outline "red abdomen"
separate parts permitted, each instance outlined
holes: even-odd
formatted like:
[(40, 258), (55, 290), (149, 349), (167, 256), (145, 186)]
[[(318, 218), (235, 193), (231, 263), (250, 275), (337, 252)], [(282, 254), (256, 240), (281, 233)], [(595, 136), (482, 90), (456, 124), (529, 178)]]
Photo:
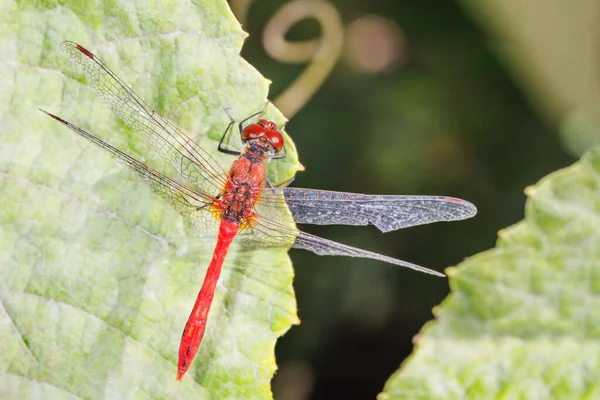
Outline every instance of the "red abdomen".
[(214, 204), (221, 216), (221, 221), (218, 238), (214, 253), (201, 289), (183, 332), (180, 344), (177, 379), (181, 380), (187, 371), (199, 347), (206, 328), (208, 316), (223, 262), (229, 247), (240, 226), (249, 223), (254, 215), (254, 205), (258, 199), (266, 178), (266, 173), (262, 160), (244, 154), (233, 163), (230, 174), (231, 179), (223, 190), (223, 196)]
[(216, 286), (219, 278), (223, 262), (229, 247), (239, 228), (239, 223), (224, 219), (221, 223), (217, 242), (212, 259), (206, 274), (203, 284), (183, 332), (180, 344), (178, 366), (177, 380), (180, 381), (187, 371), (199, 347), (206, 328), (206, 325)]

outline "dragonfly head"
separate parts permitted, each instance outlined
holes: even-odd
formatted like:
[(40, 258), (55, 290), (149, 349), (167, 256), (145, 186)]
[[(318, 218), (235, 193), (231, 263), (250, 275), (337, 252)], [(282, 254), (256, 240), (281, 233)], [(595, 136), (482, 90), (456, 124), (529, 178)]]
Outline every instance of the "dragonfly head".
[(280, 151), (284, 146), (284, 141), (282, 135), (274, 122), (263, 119), (260, 119), (257, 123), (251, 124), (245, 127), (242, 132), (242, 142), (249, 148), (254, 147), (257, 145), (262, 148), (263, 152), (273, 156)]

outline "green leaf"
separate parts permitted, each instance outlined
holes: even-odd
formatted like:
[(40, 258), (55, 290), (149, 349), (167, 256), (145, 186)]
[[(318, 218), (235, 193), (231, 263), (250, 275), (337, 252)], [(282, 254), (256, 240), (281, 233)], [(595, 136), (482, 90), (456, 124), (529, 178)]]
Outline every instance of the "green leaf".
[(526, 191), (528, 198), (525, 220), (500, 232), (497, 248), (471, 257), (456, 268), (448, 269), (452, 294), (434, 311), (437, 319), (427, 324), (419, 336), (416, 351), (390, 379), (379, 399), (593, 399), (600, 398), (600, 266), (600, 149), (587, 153), (578, 163), (550, 175)]
[[(594, 25), (599, 9), (598, 2), (564, 2), (560, 0), (531, 0), (515, 6), (505, 0), (462, 0), (458, 2), (485, 33), (490, 45), (529, 98), (532, 106), (554, 127), (559, 120), (566, 124), (560, 132), (561, 140), (565, 150), (580, 157), (584, 151), (600, 144), (600, 136), (597, 130), (590, 130), (588, 126), (597, 120), (600, 81), (597, 72), (600, 67), (600, 60), (595, 53), (597, 38), (590, 34), (589, 26)], [(577, 60), (577, 62), (565, 62), (565, 60)], [(561, 56), (568, 53), (568, 58)]]
[[(38, 111), (39, 106), (74, 123), (159, 170), (164, 166), (140, 140), (102, 104), (59, 48), (60, 41), (73, 40), (92, 50), (146, 101), (185, 130), (227, 168), (234, 158), (216, 152), (217, 143), (228, 122), (224, 109), (227, 105), (238, 120), (264, 107), (269, 82), (238, 55), (245, 36), (224, 0), (194, 2), (175, 0), (160, 2), (118, 0), (105, 2), (9, 2), (0, 15), (0, 112), (2, 116), (0, 147), (0, 398), (221, 398), (250, 399), (271, 398), (270, 381), (275, 370), (274, 349), (276, 339), (298, 321), (292, 286), (293, 271), (285, 249), (248, 251), (233, 247), (227, 256), (201, 347), (183, 383), (175, 383), (179, 338), (199, 290), (215, 244), (215, 237), (205, 237), (185, 226), (183, 218), (127, 168), (62, 125)], [(288, 180), (299, 167), (293, 144), (288, 137), (288, 159), (270, 164), (267, 171), (274, 181)], [(266, 116), (281, 124), (285, 119), (271, 105)]]

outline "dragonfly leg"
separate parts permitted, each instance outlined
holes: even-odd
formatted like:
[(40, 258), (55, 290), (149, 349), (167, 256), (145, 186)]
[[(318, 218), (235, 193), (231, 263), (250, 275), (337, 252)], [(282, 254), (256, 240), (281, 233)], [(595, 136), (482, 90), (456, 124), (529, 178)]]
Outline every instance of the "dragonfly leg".
[(231, 108), (228, 106), (224, 108), (224, 110), (230, 121), (230, 123), (234, 123), (235, 121), (235, 119), (231, 116), (230, 112)]
[(240, 134), (241, 135), (242, 135), (243, 129), (243, 124), (249, 120), (257, 116), (264, 114), (268, 105), (269, 103), (270, 105), (270, 101), (267, 101), (264, 106), (262, 110), (258, 112), (251, 115), (240, 122), (238, 126)]
[(223, 144), (224, 140), (231, 128), (235, 122), (235, 121), (231, 116), (229, 113), (229, 107), (226, 107), (224, 110), (230, 120), (230, 122), (224, 132), (219, 143), (218, 147), (218, 151), (228, 154), (236, 155), (237, 156), (241, 154), (241, 153), (237, 151), (224, 148)]
[(296, 176), (295, 175), (287, 181), (280, 184), (276, 186), (272, 183), (268, 176), (266, 178), (267, 184), (268, 184), (270, 188), (274, 189), (279, 188), (285, 188), (289, 186), (295, 179)]
[(281, 159), (286, 158), (287, 155), (286, 150), (285, 143), (284, 145), (282, 154), (268, 155), (263, 157), (273, 160), (274, 159)]

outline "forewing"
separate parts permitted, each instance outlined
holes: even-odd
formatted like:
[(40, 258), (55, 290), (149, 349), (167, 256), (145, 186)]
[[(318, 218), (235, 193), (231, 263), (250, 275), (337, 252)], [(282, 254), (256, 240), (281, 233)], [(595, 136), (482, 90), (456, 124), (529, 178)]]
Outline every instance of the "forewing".
[(208, 207), (212, 204), (215, 199), (211, 196), (189, 187), (174, 180), (147, 166), (138, 160), (130, 156), (75, 125), (55, 115), (43, 110), (42, 111), (48, 115), (68, 127), (81, 136), (87, 139), (101, 148), (110, 154), (119, 161), (133, 170), (147, 183), (152, 187), (154, 191), (170, 202), (170, 203), (185, 219), (186, 223), (192, 225), (199, 232), (206, 234), (217, 233), (218, 221), (212, 216)]
[(474, 216), (477, 211), (476, 207), (467, 201), (455, 198), (440, 196), (402, 196), (370, 195), (299, 188), (287, 188), (266, 190), (262, 199), (264, 204), (280, 208), (281, 204), (277, 197), (282, 193), (296, 223), (318, 224), (363, 225), (373, 224), (383, 232), (387, 232), (412, 226), (444, 221), (450, 221), (466, 219)]
[(82, 68), (88, 80), (90, 86), (118, 117), (144, 138), (152, 148), (176, 173), (192, 185), (210, 194), (217, 194), (224, 186), (227, 180), (226, 174), (217, 162), (202, 148), (167, 119), (161, 116), (148, 105), (96, 56), (86, 49), (75, 43), (66, 41), (61, 43), (61, 47), (71, 58), (75, 64)]

